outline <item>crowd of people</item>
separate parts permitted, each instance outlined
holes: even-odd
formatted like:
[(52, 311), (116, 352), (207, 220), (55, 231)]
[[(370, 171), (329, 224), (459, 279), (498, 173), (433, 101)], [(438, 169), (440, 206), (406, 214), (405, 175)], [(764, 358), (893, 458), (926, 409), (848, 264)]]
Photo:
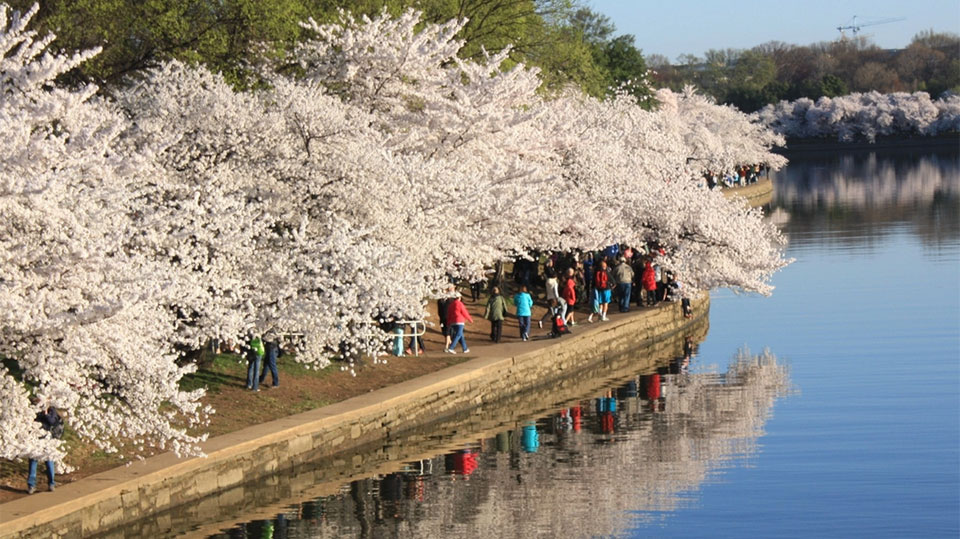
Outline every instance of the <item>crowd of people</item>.
[(703, 175), (706, 185), (710, 190), (719, 187), (739, 187), (755, 183), (764, 175), (769, 175), (769, 167), (765, 164), (759, 163), (751, 165), (742, 165), (731, 171), (723, 172), (723, 173), (711, 170), (707, 170)]
[[(542, 293), (547, 309), (537, 321), (538, 328), (544, 328), (544, 321), (549, 324), (549, 337), (558, 337), (571, 332), (571, 327), (578, 324), (576, 314), (578, 310), (587, 313), (586, 323), (607, 321), (609, 305), (615, 302), (619, 313), (629, 312), (632, 306), (653, 306), (660, 302), (680, 300), (684, 316), (692, 316), (689, 300), (680, 296), (680, 283), (672, 272), (662, 268), (657, 261), (664, 251), (654, 243), (636, 248), (625, 245), (612, 245), (601, 251), (584, 253), (554, 252), (515, 261), (511, 275), (515, 292), (511, 295), (504, 295), (507, 277), (499, 267), (488, 280), (470, 283), (472, 301), (480, 301), (480, 290), (487, 289), (491, 292), (484, 307), (484, 318), (490, 322), (490, 340), (499, 344), (503, 335), (503, 323), (513, 314), (521, 341), (529, 341), (536, 294)], [(462, 352), (470, 352), (464, 336), (464, 324), (474, 322), (459, 293), (450, 288), (450, 296), (437, 300), (437, 310), (446, 353), (455, 354), (458, 343)]]

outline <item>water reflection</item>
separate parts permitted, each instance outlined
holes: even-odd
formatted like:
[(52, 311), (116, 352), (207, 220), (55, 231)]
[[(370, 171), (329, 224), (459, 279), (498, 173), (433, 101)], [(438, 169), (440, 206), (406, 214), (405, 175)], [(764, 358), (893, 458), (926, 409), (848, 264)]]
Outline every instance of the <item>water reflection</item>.
[(776, 191), (772, 211), (780, 222), (787, 222), (785, 214), (789, 214), (788, 232), (802, 241), (804, 235), (814, 231), (823, 236), (825, 232), (836, 232), (830, 240), (839, 245), (846, 246), (878, 242), (883, 235), (904, 226), (927, 244), (935, 245), (960, 237), (960, 219), (955, 209), (960, 202), (960, 151), (954, 147), (917, 154), (911, 151), (822, 153), (792, 156), (789, 166), (777, 174), (775, 179)]
[(278, 511), (273, 517), (237, 525), (218, 537), (365, 537), (602, 536), (622, 534), (639, 520), (657, 519), (688, 504), (691, 495), (714, 473), (754, 454), (776, 399), (790, 392), (789, 370), (767, 351), (757, 355), (741, 349), (723, 373), (701, 372), (690, 363), (696, 347), (688, 339), (683, 355), (667, 365), (613, 382), (590, 398), (564, 403), (538, 419), (518, 421), (508, 428), (472, 440), (444, 454), (409, 463), (401, 470), (353, 481), (333, 493)]

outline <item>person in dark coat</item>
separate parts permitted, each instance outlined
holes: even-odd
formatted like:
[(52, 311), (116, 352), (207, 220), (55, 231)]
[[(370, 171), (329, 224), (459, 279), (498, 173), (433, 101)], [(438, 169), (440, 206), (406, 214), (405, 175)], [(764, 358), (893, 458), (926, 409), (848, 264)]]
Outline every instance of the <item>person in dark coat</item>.
[[(44, 430), (50, 433), (51, 438), (56, 439), (61, 439), (63, 432), (63, 421), (57, 410), (54, 406), (49, 406), (43, 411), (38, 413), (35, 420), (41, 424)], [(34, 458), (30, 458), (28, 462), (27, 493), (31, 494), (35, 492), (38, 460)], [(55, 472), (54, 461), (50, 460), (45, 460), (49, 491), (55, 491)]]
[(490, 337), (493, 342), (499, 343), (501, 339), (503, 322), (507, 311), (506, 306), (506, 301), (501, 294), (499, 287), (494, 286), (492, 290), (492, 295), (490, 296), (486, 305), (484, 317), (491, 322), (491, 330)]

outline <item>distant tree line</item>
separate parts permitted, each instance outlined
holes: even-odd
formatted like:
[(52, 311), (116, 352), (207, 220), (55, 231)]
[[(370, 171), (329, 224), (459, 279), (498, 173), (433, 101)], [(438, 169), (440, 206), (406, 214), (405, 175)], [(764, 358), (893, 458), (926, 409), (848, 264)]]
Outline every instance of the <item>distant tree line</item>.
[(694, 85), (721, 103), (732, 104), (745, 111), (751, 112), (781, 100), (794, 100), (804, 97), (816, 100), (823, 96), (834, 97), (856, 92), (877, 91), (881, 93), (926, 91), (934, 98), (948, 91), (960, 92), (960, 36), (950, 33), (936, 33), (931, 30), (917, 34), (907, 48), (896, 50), (882, 49), (863, 36), (802, 46), (773, 41), (747, 50), (736, 49), (708, 50), (703, 57), (683, 54), (674, 65), (661, 55), (650, 55), (646, 61), (656, 73), (652, 76), (654, 85), (678, 90), (688, 84)]
[[(32, 24), (41, 36), (52, 32), (57, 36), (50, 48), (70, 53), (102, 46), (103, 52), (63, 77), (62, 83), (94, 82), (108, 91), (132, 76), (172, 59), (206, 66), (238, 88), (256, 86), (260, 67), (266, 64), (283, 66), (310, 33), (299, 24), (311, 17), (321, 24), (337, 21), (341, 8), (359, 16), (374, 16), (385, 10), (394, 17), (411, 7), (423, 12), (424, 24), (445, 22), (453, 18), (470, 20), (457, 37), (466, 42), (459, 55), (467, 59), (478, 60), (485, 50), (491, 54), (512, 46), (507, 68), (519, 62), (542, 69), (543, 91), (557, 90), (573, 83), (595, 98), (616, 91), (629, 81), (642, 79), (648, 68), (631, 35), (616, 36), (611, 20), (586, 8), (579, 0), (96, 0), (44, 0)], [(625, 90), (643, 99), (650, 97), (648, 88), (641, 83)], [(28, 10), (36, 0), (6, 0), (15, 9)], [(297, 69), (293, 62), (286, 68)]]

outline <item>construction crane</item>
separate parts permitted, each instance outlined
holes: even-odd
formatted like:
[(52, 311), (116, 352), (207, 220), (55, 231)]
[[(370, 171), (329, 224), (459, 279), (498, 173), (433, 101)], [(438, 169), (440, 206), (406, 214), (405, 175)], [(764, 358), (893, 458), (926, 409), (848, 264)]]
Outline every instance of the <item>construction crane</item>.
[(855, 14), (852, 19), (845, 24), (842, 24), (836, 28), (841, 34), (841, 39), (845, 38), (845, 31), (849, 30), (855, 36), (859, 33), (861, 29), (865, 27), (901, 21), (906, 19), (904, 17), (890, 18), (864, 18), (862, 23), (858, 21), (858, 18)]

